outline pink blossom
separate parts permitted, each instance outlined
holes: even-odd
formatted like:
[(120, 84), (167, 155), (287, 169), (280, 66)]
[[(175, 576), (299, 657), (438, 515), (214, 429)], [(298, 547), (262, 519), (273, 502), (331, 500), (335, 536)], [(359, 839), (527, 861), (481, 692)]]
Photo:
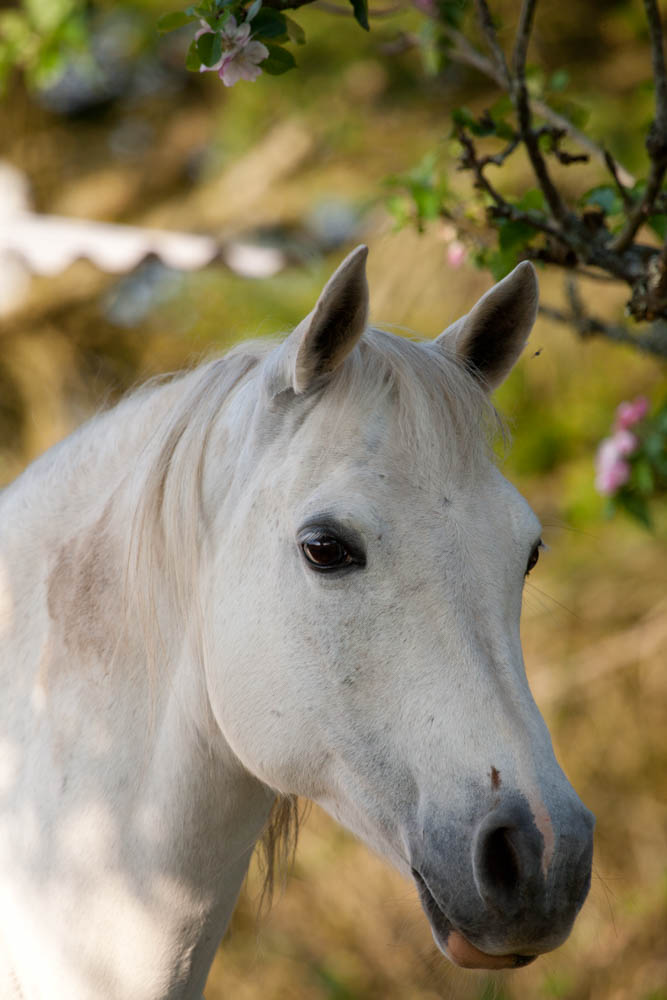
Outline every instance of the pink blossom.
[[(223, 52), (220, 59), (213, 66), (200, 65), (200, 72), (216, 71), (225, 86), (232, 86), (242, 79), (253, 81), (263, 72), (259, 64), (269, 57), (269, 50), (261, 43), (250, 39), (251, 26), (247, 21), (239, 25), (233, 15), (228, 17), (220, 32)], [(195, 33), (195, 38), (213, 31), (206, 21), (200, 21), (202, 27)]]
[(649, 409), (649, 400), (644, 396), (638, 396), (631, 402), (624, 401), (618, 407), (616, 413), (615, 429), (620, 430), (626, 429), (634, 425), (643, 419), (646, 415)]
[(627, 456), (633, 453), (637, 448), (639, 442), (637, 437), (631, 431), (624, 429), (620, 429), (614, 433), (611, 439), (613, 441), (616, 451), (619, 456)]
[(453, 269), (458, 269), (462, 264), (466, 256), (466, 250), (464, 244), (458, 240), (454, 240), (449, 245), (447, 249), (447, 261), (449, 266)]
[(225, 86), (232, 86), (241, 79), (253, 82), (262, 72), (260, 65), (269, 55), (269, 51), (262, 43), (255, 41), (250, 41), (242, 48), (225, 59), (219, 71), (219, 76)]
[(613, 438), (607, 438), (602, 441), (598, 449), (596, 457), (596, 471), (595, 486), (599, 493), (605, 495), (613, 494), (617, 489), (628, 481), (630, 473), (630, 466), (618, 452), (616, 443)]
[(249, 42), (251, 27), (248, 22), (244, 22), (240, 25), (238, 25), (233, 15), (226, 20), (221, 32), (224, 50), (229, 50), (246, 47)]

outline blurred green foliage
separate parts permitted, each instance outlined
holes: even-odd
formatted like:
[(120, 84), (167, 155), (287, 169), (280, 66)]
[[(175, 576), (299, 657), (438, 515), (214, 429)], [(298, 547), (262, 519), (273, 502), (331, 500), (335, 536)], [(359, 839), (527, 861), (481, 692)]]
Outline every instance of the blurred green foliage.
[(16, 9), (0, 10), (0, 88), (5, 84), (10, 73), (15, 68), (22, 70), (30, 84), (37, 87), (44, 85), (62, 73), (68, 58), (73, 53), (85, 53), (89, 42), (85, 5), (79, 0), (23, 0)]

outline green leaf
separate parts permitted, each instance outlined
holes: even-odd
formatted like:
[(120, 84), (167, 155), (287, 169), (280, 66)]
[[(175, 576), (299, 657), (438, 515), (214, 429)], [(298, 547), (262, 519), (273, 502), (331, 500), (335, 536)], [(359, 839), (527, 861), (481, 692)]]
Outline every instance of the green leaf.
[(193, 40), (190, 45), (186, 57), (186, 68), (192, 72), (199, 72), (201, 67), (202, 62), (198, 51), (197, 40)]
[(605, 214), (614, 215), (622, 211), (623, 205), (620, 195), (614, 187), (607, 185), (601, 185), (591, 189), (583, 196), (582, 200), (585, 205), (598, 206)]
[(560, 92), (566, 89), (570, 82), (570, 76), (567, 70), (562, 68), (555, 71), (550, 78), (549, 85), (550, 90), (557, 92)]
[(499, 231), (499, 247), (501, 251), (513, 251), (529, 242), (535, 235), (535, 229), (527, 223), (519, 220), (503, 220), (498, 227)]
[(509, 142), (515, 138), (515, 131), (510, 124), (501, 119), (496, 119), (494, 116), (495, 130), (495, 134), (500, 138)]
[(507, 95), (503, 95), (490, 107), (490, 112), (494, 119), (497, 117), (502, 117), (513, 111), (513, 106), (511, 98)]
[(456, 125), (466, 128), (472, 128), (476, 123), (475, 118), (471, 111), (465, 107), (454, 108), (452, 112), (452, 119)]
[(306, 44), (306, 35), (304, 29), (294, 20), (286, 15), (283, 15), (286, 24), (287, 32), (290, 41), (300, 45)]
[(620, 506), (628, 513), (648, 529), (652, 529), (652, 522), (648, 506), (646, 502), (643, 498), (632, 492), (625, 490), (621, 490), (616, 494), (615, 499), (616, 503)]
[(553, 138), (551, 134), (547, 133), (544, 133), (538, 136), (538, 143), (539, 149), (543, 152), (550, 152), (553, 147)]
[(525, 192), (517, 204), (518, 208), (524, 211), (541, 213), (542, 214), (546, 213), (547, 208), (545, 196), (540, 188), (532, 188)]
[(280, 75), (288, 71), (296, 66), (296, 62), (291, 52), (283, 47), (269, 44), (267, 47), (269, 51), (269, 56), (261, 64), (261, 69), (271, 75)]
[(484, 266), (488, 267), (496, 281), (500, 280), (508, 274), (517, 264), (517, 254), (514, 249), (510, 248), (505, 250), (491, 252), (484, 261)]
[(256, 15), (253, 22), (253, 36), (262, 39), (287, 39), (288, 35), (286, 19), (282, 13), (271, 8), (263, 7)]
[(660, 239), (664, 241), (667, 237), (667, 216), (663, 214), (657, 214), (649, 217), (647, 221), (649, 226)]
[(160, 34), (167, 33), (182, 27), (196, 19), (195, 17), (184, 12), (174, 12), (166, 14), (159, 18), (157, 25), (157, 29)]
[(639, 458), (633, 464), (633, 478), (637, 486), (639, 493), (646, 496), (650, 496), (655, 491), (655, 480), (650, 463), (646, 458)]
[(473, 122), (470, 126), (470, 131), (477, 137), (485, 137), (497, 134), (497, 129), (496, 124), (490, 116), (483, 116), (473, 121)]
[(355, 18), (362, 28), (369, 32), (370, 29), (368, 18), (368, 0), (350, 0), (353, 8)]
[(388, 210), (394, 219), (394, 232), (402, 229), (410, 220), (410, 205), (408, 200), (405, 196), (395, 195), (391, 195), (386, 198), (385, 204)]
[(50, 45), (48, 44), (43, 47), (39, 53), (33, 73), (33, 78), (38, 86), (45, 86), (56, 77), (60, 75), (65, 65), (64, 53), (55, 39)]
[(437, 6), (439, 18), (451, 27), (458, 28), (460, 25), (467, 6), (467, 0), (439, 0)]
[(438, 217), (441, 203), (439, 192), (427, 187), (419, 187), (415, 186), (412, 192), (418, 215), (420, 220), (432, 220)]
[(198, 39), (196, 43), (199, 56), (202, 64), (207, 67), (214, 66), (220, 59), (222, 55), (222, 41), (221, 36), (218, 32), (202, 34)]

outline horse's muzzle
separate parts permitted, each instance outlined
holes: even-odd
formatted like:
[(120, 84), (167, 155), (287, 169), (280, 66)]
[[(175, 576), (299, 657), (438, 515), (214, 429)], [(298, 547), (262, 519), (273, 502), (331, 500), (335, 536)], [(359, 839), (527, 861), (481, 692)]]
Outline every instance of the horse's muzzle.
[(555, 847), (546, 857), (544, 840), (525, 799), (516, 793), (487, 813), (466, 838), (461, 828), (438, 831), (432, 838), (425, 835), (419, 867), (413, 867), (413, 874), (437, 944), (454, 963), (469, 968), (515, 968), (530, 963), (536, 956), (559, 946), (566, 938), (590, 888), (594, 818), (578, 799), (568, 802), (555, 832)]

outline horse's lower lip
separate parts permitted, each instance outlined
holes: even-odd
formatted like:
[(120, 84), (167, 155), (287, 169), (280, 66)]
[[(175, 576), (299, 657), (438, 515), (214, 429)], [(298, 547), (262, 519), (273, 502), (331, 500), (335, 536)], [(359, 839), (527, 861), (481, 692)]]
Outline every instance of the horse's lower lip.
[(445, 946), (446, 954), (454, 964), (464, 968), (495, 970), (522, 967), (531, 963), (537, 956), (511, 954), (505, 955), (490, 955), (473, 946), (459, 931), (453, 929), (449, 932)]
[(538, 956), (516, 954), (494, 955), (483, 952), (471, 943), (459, 930), (455, 928), (440, 908), (418, 870), (413, 869), (413, 875), (418, 887), (422, 904), (429, 918), (436, 942), (452, 963), (466, 969), (479, 969), (496, 970), (522, 967), (531, 963)]

